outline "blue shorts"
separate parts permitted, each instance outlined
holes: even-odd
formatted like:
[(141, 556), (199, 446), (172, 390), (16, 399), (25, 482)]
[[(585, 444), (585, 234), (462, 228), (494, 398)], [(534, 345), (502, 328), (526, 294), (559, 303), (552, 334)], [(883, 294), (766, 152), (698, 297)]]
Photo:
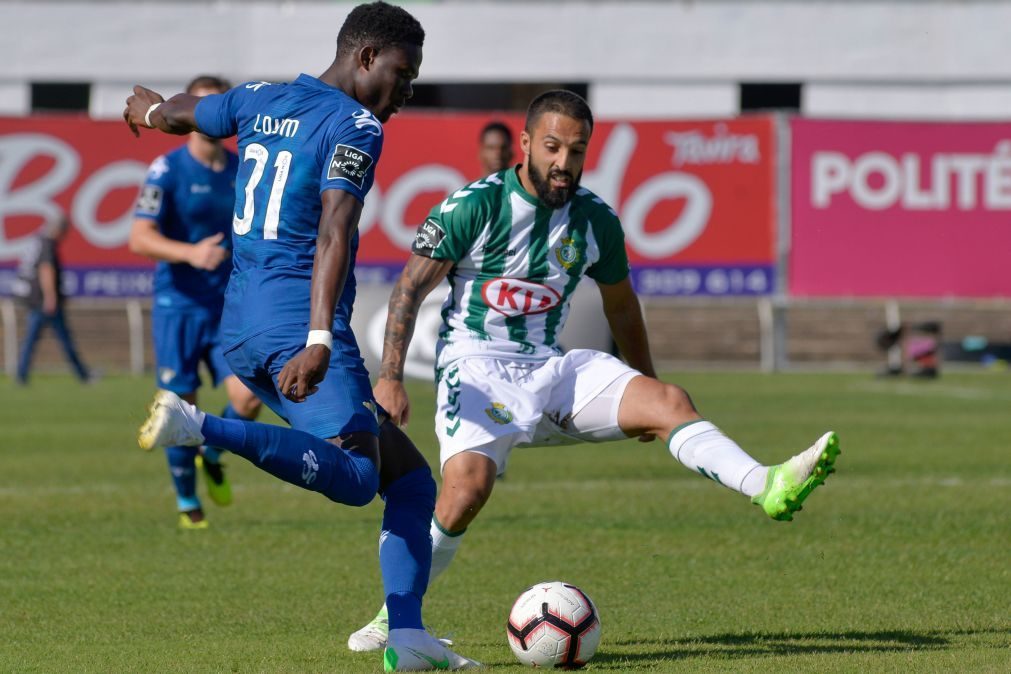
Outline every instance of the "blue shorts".
[(198, 373), (201, 360), (207, 365), (215, 386), (232, 373), (224, 356), (219, 339), (219, 328), (220, 314), (203, 308), (167, 309), (155, 305), (152, 311), (152, 332), (155, 356), (157, 386), (180, 394), (193, 393), (202, 385)]
[(225, 354), (232, 371), (267, 405), (294, 428), (327, 440), (354, 432), (363, 431), (378, 435), (376, 408), (369, 377), (354, 337), (350, 330), (334, 331), (334, 341), (329, 368), (317, 391), (298, 404), (283, 397), (277, 386), (277, 378), (286, 363), (304, 349), (307, 332), (304, 326), (294, 328), (283, 326), (258, 334), (228, 349)]

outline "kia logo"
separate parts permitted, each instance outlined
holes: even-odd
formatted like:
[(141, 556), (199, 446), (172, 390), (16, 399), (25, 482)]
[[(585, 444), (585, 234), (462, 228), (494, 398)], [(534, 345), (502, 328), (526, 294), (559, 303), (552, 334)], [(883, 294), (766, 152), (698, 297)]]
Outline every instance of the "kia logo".
[(505, 278), (497, 278), (486, 281), (482, 287), (482, 298), (488, 306), (506, 316), (527, 315), (546, 312), (559, 305), (561, 301), (561, 295), (553, 289), (541, 284), (519, 279)]

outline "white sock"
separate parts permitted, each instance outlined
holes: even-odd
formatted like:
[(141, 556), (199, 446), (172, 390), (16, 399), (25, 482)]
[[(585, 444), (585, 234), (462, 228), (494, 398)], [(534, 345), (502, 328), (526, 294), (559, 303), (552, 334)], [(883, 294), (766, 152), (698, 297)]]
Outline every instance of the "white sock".
[(710, 422), (701, 420), (676, 428), (669, 440), (669, 449), (673, 456), (685, 466), (725, 486), (751, 497), (764, 490), (768, 469), (748, 454)]
[(430, 532), (432, 539), (432, 562), (429, 580), (430, 585), (440, 574), (446, 570), (454, 557), (466, 530), (455, 534), (451, 534), (445, 531), (433, 516), (430, 528)]

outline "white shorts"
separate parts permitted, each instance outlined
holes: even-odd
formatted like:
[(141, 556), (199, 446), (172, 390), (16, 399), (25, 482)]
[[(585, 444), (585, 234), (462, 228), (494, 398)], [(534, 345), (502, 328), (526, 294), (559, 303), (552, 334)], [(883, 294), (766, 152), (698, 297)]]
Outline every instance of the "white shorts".
[[(436, 430), (440, 446), (441, 467), (451, 456), (467, 451), (483, 454), (495, 461), (499, 473), (504, 472), (511, 449), (520, 444), (539, 446), (626, 439), (617, 422), (619, 402), (629, 381), (640, 373), (617, 358), (602, 352), (584, 349), (532, 363), (485, 357), (468, 357), (457, 360), (444, 369), (437, 388)], [(591, 405), (599, 396), (601, 404)]]

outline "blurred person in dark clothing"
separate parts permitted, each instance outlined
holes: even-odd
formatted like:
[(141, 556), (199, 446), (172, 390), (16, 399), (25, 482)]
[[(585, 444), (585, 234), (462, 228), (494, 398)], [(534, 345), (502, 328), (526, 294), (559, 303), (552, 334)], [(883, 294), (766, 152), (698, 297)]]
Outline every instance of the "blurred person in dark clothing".
[(51, 219), (44, 224), (26, 256), (22, 260), (14, 290), (28, 309), (28, 326), (21, 346), (17, 370), (17, 382), (23, 385), (27, 383), (34, 350), (44, 328), (47, 324), (53, 329), (77, 377), (83, 382), (90, 381), (90, 372), (80, 359), (64, 316), (64, 298), (61, 287), (61, 267), (58, 251), (59, 245), (69, 231), (69, 222), (64, 214)]
[(513, 136), (509, 127), (500, 121), (491, 121), (483, 127), (479, 137), (479, 158), (482, 168), (482, 175), (487, 175), (501, 171), (511, 166), (513, 158)]

